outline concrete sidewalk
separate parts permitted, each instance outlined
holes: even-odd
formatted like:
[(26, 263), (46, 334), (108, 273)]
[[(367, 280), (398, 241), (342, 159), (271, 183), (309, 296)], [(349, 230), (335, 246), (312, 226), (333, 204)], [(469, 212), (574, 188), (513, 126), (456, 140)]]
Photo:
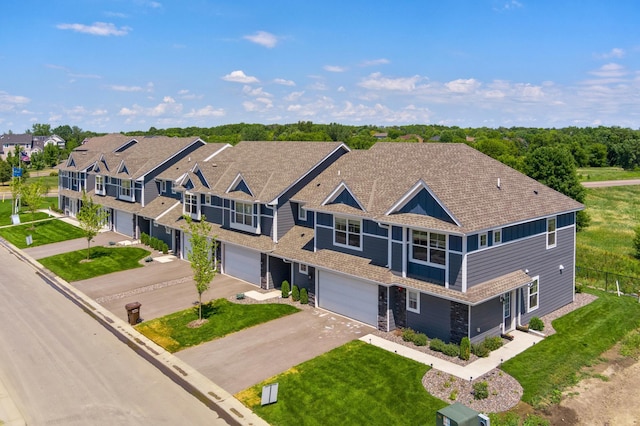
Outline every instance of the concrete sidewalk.
[(22, 426), (26, 425), (25, 419), (16, 406), (13, 400), (0, 379), (0, 423), (4, 426)]
[(425, 353), (385, 339), (371, 334), (361, 337), (360, 340), (405, 357), (430, 366), (435, 369), (465, 380), (473, 380), (500, 366), (501, 363), (515, 356), (541, 341), (544, 337), (531, 333), (526, 333), (517, 330), (511, 333), (515, 339), (507, 343), (500, 348), (491, 352), (489, 357), (479, 359), (465, 366), (459, 365)]

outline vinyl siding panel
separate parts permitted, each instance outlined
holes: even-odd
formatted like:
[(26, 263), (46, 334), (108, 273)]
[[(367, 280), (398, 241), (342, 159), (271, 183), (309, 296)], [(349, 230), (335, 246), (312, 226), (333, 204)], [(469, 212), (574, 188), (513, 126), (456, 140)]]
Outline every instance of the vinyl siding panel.
[(498, 297), (480, 305), (470, 307), (471, 314), (470, 338), (474, 344), (475, 343), (482, 340), (486, 337), (499, 335), (501, 331), (501, 327), (503, 318), (503, 307)]
[(437, 338), (449, 342), (451, 330), (450, 321), (450, 302), (436, 297), (424, 294), (420, 294), (420, 314), (407, 311), (407, 327), (411, 328), (415, 331), (425, 333), (430, 339)]
[(445, 285), (445, 269), (437, 268), (427, 265), (415, 263), (409, 261), (407, 265), (407, 275), (408, 277), (426, 281), (436, 284)]
[(461, 254), (449, 253), (449, 263), (448, 267), (449, 271), (449, 287), (458, 290), (462, 290), (462, 260), (463, 258)]
[(308, 293), (315, 293), (315, 268), (308, 266), (308, 270), (309, 274), (303, 274), (299, 272), (299, 264), (294, 262), (293, 277), (292, 284), (296, 285), (301, 289), (306, 288)]
[(222, 209), (218, 207), (214, 207), (207, 205), (202, 205), (201, 208), (201, 214), (205, 216), (207, 221), (213, 223), (218, 224), (222, 224)]
[[(283, 236), (295, 225), (294, 214), (292, 204), (288, 200), (285, 203), (278, 207), (277, 222), (278, 222), (277, 231), (277, 238), (279, 239)], [(296, 213), (297, 215), (297, 208)]]
[(426, 189), (422, 189), (419, 193), (414, 196), (407, 204), (400, 209), (400, 213), (411, 213), (433, 217), (451, 223), (455, 223), (452, 218), (448, 215), (444, 209), (431, 195)]
[(394, 271), (401, 273), (403, 269), (402, 260), (402, 243), (392, 242), (392, 252), (391, 250), (392, 255), (391, 268)]

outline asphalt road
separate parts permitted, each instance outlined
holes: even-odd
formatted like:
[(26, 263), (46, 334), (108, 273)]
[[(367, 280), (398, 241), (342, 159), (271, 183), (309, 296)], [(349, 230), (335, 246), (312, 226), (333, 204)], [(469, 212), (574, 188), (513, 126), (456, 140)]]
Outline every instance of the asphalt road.
[(0, 377), (28, 425), (58, 424), (63, 425), (157, 425), (209, 425), (226, 424), (218, 415), (180, 387), (129, 348), (82, 310), (39, 278), (31, 267), (17, 259), (4, 248), (0, 247)]

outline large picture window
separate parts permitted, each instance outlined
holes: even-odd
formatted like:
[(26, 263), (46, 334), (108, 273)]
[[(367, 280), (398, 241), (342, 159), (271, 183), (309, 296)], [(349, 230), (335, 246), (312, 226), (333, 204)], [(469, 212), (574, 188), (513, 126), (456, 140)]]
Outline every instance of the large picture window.
[(528, 301), (527, 312), (535, 310), (539, 307), (539, 277), (534, 277), (528, 287), (528, 294), (527, 303)]
[(123, 179), (121, 182), (120, 187), (119, 198), (132, 201), (134, 200), (133, 194), (132, 181), (130, 180)]
[(199, 219), (199, 204), (198, 202), (199, 196), (196, 194), (185, 193), (184, 198), (184, 213), (189, 215), (195, 219)]
[(334, 222), (334, 244), (360, 249), (361, 247), (361, 221), (357, 219), (351, 219), (335, 217)]
[(412, 259), (417, 261), (439, 265), (446, 265), (446, 235), (426, 231), (412, 230)]
[(253, 222), (253, 204), (239, 202), (235, 202), (234, 218), (234, 222), (237, 224), (244, 225), (250, 227), (254, 227)]

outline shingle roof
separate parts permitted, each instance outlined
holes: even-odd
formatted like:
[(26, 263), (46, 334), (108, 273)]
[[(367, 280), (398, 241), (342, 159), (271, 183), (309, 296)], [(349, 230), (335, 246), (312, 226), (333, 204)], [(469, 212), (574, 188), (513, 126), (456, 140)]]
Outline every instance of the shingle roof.
[[(345, 184), (366, 210), (362, 215), (384, 222), (409, 224), (419, 226), (419, 218), (385, 214), (418, 183), (423, 182), (461, 225), (453, 227), (463, 233), (476, 231), (560, 213), (582, 209), (583, 205), (557, 192), (464, 144), (418, 143), (393, 143), (378, 142), (367, 151), (354, 151), (340, 158), (297, 194), (293, 200), (304, 202), (308, 210), (326, 211), (329, 207), (320, 205), (341, 183)], [(425, 217), (424, 228), (430, 228), (434, 225)], [(452, 231), (443, 223), (443, 230)]]
[(201, 184), (197, 177), (191, 176), (192, 182), (196, 185), (193, 191), (225, 196), (226, 192), (240, 174), (253, 194), (253, 198), (238, 194), (238, 198), (264, 202), (271, 202), (279, 196), (333, 152), (342, 147), (346, 151), (346, 146), (339, 142), (296, 142), (244, 141), (231, 148), (223, 151), (207, 163), (199, 164), (201, 171), (212, 188), (207, 188)]
[[(215, 153), (226, 147), (230, 147), (230, 145), (225, 143), (207, 143), (194, 151), (187, 157), (182, 159), (174, 164), (168, 169), (160, 173), (156, 178), (174, 181), (187, 172), (193, 169), (193, 168), (197, 163), (199, 167), (205, 167), (205, 160)], [(209, 161), (211, 162), (215, 162), (215, 156)]]
[[(159, 216), (165, 213), (170, 209), (175, 208), (182, 203), (178, 200), (168, 197), (162, 196), (158, 196), (153, 200), (142, 208), (137, 214), (146, 218), (155, 219)], [(178, 210), (182, 211), (181, 206)]]

